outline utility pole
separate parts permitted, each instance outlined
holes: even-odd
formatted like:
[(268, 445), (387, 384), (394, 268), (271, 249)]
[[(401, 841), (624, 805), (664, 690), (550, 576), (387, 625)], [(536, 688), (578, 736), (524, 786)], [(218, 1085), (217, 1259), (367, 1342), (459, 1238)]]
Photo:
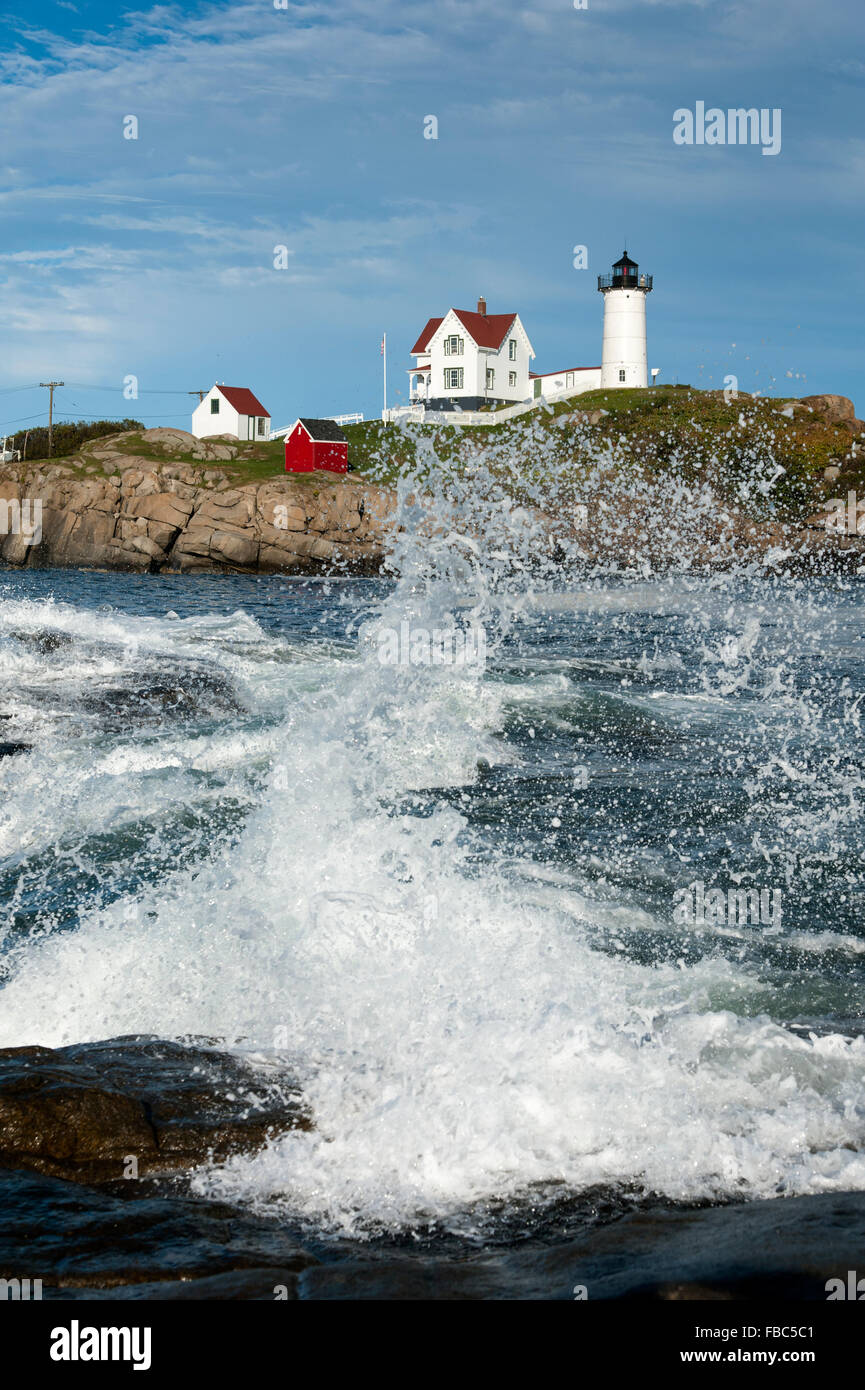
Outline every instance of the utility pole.
[(207, 391), (193, 390), (186, 393), (192, 395), (197, 395), (199, 399), (199, 403), (203, 402), (204, 397), (207, 393)]
[(40, 387), (49, 389), (49, 412), (48, 435), (48, 456), (51, 457), (53, 448), (53, 396), (55, 388), (61, 387), (66, 384), (62, 381), (40, 382)]

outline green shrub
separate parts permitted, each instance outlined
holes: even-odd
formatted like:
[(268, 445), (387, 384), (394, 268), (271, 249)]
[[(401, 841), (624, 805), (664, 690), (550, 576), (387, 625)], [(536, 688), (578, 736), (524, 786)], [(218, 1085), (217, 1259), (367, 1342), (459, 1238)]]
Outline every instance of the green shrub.
[[(93, 421), (61, 422), (53, 425), (53, 445), (52, 456), (56, 458), (67, 456), (77, 452), (83, 444), (90, 440), (131, 430), (145, 428), (141, 422), (131, 419), (118, 421)], [(49, 458), (47, 425), (27, 431), (19, 431), (7, 441), (7, 448), (19, 449), (27, 461)]]

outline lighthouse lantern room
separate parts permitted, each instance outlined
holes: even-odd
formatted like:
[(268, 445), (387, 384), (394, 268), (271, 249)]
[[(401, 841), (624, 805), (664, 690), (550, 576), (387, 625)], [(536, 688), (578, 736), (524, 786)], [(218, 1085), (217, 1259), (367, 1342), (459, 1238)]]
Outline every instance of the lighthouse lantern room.
[(598, 290), (604, 295), (604, 316), (601, 388), (645, 388), (648, 384), (646, 333), (646, 296), (652, 289), (652, 275), (640, 274), (638, 264), (625, 254), (612, 266), (612, 273), (598, 276)]

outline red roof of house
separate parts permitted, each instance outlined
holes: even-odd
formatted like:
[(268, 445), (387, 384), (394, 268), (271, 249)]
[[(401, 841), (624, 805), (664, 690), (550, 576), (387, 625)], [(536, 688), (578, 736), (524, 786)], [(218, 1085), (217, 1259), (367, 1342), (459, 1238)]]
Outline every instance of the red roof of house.
[(443, 321), (443, 317), (429, 319), (417, 341), (411, 351), (411, 355), (416, 355), (426, 351), (429, 341)]
[(515, 313), (507, 314), (484, 315), (474, 311), (453, 310), (479, 347), (496, 349), (500, 347), (516, 317)]
[(248, 388), (236, 388), (217, 384), (217, 388), (239, 414), (251, 416), (260, 416), (269, 417), (269, 413)]
[[(515, 313), (507, 314), (484, 315), (474, 311), (452, 310), (478, 346), (484, 348), (499, 349), (516, 317)], [(427, 350), (430, 340), (445, 319), (441, 318), (429, 318), (425, 327), (411, 351), (412, 356), (423, 353)]]

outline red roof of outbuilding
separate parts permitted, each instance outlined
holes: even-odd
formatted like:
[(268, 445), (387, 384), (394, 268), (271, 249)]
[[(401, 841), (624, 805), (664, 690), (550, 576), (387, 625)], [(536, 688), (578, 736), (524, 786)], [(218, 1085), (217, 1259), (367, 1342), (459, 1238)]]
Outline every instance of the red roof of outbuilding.
[(313, 442), (336, 443), (348, 443), (347, 437), (335, 421), (325, 418), (299, 417), (292, 428), (289, 437), (294, 434), (298, 426), (302, 427)]
[(260, 416), (269, 417), (269, 413), (248, 388), (236, 388), (217, 384), (217, 388), (239, 414), (251, 416)]
[[(484, 315), (474, 311), (452, 310), (478, 346), (484, 348), (499, 349), (516, 317), (515, 313), (507, 314)], [(430, 340), (443, 322), (444, 317), (429, 319), (425, 327), (411, 351), (412, 356), (423, 353), (427, 350)]]

